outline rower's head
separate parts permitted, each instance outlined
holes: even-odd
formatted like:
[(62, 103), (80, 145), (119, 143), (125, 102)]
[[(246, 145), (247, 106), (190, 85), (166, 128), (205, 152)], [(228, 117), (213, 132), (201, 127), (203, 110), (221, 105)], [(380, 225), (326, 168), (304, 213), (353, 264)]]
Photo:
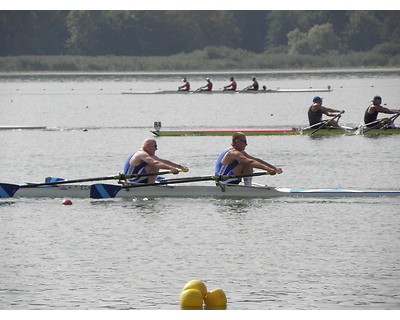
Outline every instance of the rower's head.
[(380, 105), (382, 101), (382, 98), (379, 96), (375, 96), (372, 101), (374, 105)]
[(231, 145), (237, 150), (242, 151), (246, 148), (247, 144), (247, 139), (245, 134), (241, 132), (235, 132), (232, 137), (232, 141)]
[(232, 77), (231, 76), (230, 81), (234, 81), (234, 77)]
[(252, 79), (252, 81), (255, 81), (256, 79), (257, 78), (253, 76)]
[(148, 154), (153, 155), (154, 155), (156, 150), (157, 150), (157, 143), (154, 138), (149, 138), (143, 141), (142, 149), (148, 153)]
[(324, 99), (318, 96), (317, 96), (313, 98), (313, 102), (315, 103), (319, 103), (322, 104), (322, 100)]
[(182, 82), (186, 82), (187, 81), (186, 77), (182, 79)]

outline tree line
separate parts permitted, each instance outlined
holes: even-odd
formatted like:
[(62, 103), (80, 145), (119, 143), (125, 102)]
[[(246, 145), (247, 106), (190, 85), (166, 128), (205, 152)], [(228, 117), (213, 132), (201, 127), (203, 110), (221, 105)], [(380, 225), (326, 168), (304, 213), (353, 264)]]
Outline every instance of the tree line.
[(134, 11), (25, 11), (0, 11), (0, 56), (40, 55), (121, 56), (168, 56), (180, 53), (189, 53), (209, 47), (224, 47), (244, 50), (255, 53), (271, 53), (321, 55), (338, 53), (363, 52), (374, 50), (378, 53), (393, 55), (400, 55), (400, 11), (351, 11), (343, 10), (321, 11), (299, 11), (281, 10), (267, 11), (262, 10), (234, 11), (203, 11), (199, 10), (171, 11), (144, 10)]

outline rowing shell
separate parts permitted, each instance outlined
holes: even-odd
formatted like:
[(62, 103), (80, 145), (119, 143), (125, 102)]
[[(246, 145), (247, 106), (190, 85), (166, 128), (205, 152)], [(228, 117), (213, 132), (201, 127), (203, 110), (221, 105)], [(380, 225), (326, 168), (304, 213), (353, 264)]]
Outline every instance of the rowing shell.
[(237, 132), (242, 132), (248, 136), (263, 135), (307, 135), (311, 134), (316, 135), (342, 135), (359, 134), (363, 135), (400, 134), (400, 128), (374, 129), (368, 131), (364, 133), (357, 128), (347, 128), (343, 129), (341, 128), (321, 129), (317, 131), (314, 129), (308, 129), (293, 128), (289, 129), (264, 129), (254, 130), (248, 129), (226, 130), (185, 130), (169, 131), (151, 130), (152, 133), (157, 136), (230, 136)]
[(230, 90), (218, 90), (212, 91), (198, 90), (194, 91), (174, 90), (167, 90), (145, 91), (139, 91), (121, 92), (121, 94), (229, 94), (246, 93), (251, 94), (274, 93), (288, 93), (311, 92), (331, 92), (332, 90), (330, 86), (325, 89), (316, 89), (312, 88), (296, 89), (283, 89), (277, 88), (278, 89), (257, 90), (236, 90), (238, 91)]
[[(400, 191), (359, 190), (310, 189), (277, 188), (269, 187), (234, 185), (230, 185), (223, 187), (211, 185), (161, 185), (159, 186), (150, 186), (123, 188), (114, 196), (117, 198), (138, 198), (161, 197), (188, 197), (192, 198), (201, 197), (265, 198), (282, 197), (311, 197), (326, 198), (349, 197), (370, 197), (393, 196), (400, 196)], [(15, 193), (14, 197), (38, 197), (61, 198), (91, 198), (93, 193), (93, 189), (99, 186), (103, 189), (109, 186), (114, 188), (120, 186), (103, 184), (97, 185), (90, 185), (76, 184), (74, 185), (63, 185), (47, 187), (21, 188)], [(105, 195), (99, 198), (109, 198)], [(99, 192), (107, 192), (103, 190)]]

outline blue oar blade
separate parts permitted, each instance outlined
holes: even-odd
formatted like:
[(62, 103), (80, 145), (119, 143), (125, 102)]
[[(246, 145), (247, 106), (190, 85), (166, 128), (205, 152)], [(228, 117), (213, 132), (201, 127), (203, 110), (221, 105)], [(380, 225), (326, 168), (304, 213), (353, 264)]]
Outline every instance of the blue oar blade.
[(6, 198), (13, 197), (14, 195), (20, 187), (19, 185), (12, 184), (0, 183), (0, 198)]
[(52, 177), (46, 177), (45, 179), (45, 183), (50, 183), (62, 181), (64, 181), (66, 180), (62, 178)]
[(121, 189), (121, 186), (116, 185), (104, 184), (93, 184), (92, 186), (91, 184), (90, 196), (91, 198), (96, 199), (110, 198), (114, 198)]

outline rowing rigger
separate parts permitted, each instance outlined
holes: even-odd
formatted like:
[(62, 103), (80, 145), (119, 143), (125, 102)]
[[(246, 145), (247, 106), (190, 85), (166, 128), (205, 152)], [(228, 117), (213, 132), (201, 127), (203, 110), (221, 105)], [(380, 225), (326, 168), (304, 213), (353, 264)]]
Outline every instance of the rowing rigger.
[[(7, 187), (16, 185), (0, 184), (0, 198), (19, 197), (80, 198), (104, 199), (109, 198), (132, 198), (167, 197), (183, 197), (188, 198), (204, 197), (249, 198), (298, 197), (336, 198), (341, 197), (367, 197), (400, 196), (400, 190), (361, 190), (327, 189), (302, 189), (259, 186), (229, 185), (220, 184), (219, 180), (233, 177), (237, 178), (251, 176), (264, 175), (269, 173), (263, 172), (258, 172), (253, 174), (230, 176), (207, 176), (164, 180), (154, 184), (138, 184), (128, 185), (106, 184), (52, 184), (49, 186), (41, 185), (34, 187), (31, 185), (25, 185), (21, 186), (15, 190)], [(216, 181), (216, 185), (178, 185), (180, 184), (201, 181)]]

